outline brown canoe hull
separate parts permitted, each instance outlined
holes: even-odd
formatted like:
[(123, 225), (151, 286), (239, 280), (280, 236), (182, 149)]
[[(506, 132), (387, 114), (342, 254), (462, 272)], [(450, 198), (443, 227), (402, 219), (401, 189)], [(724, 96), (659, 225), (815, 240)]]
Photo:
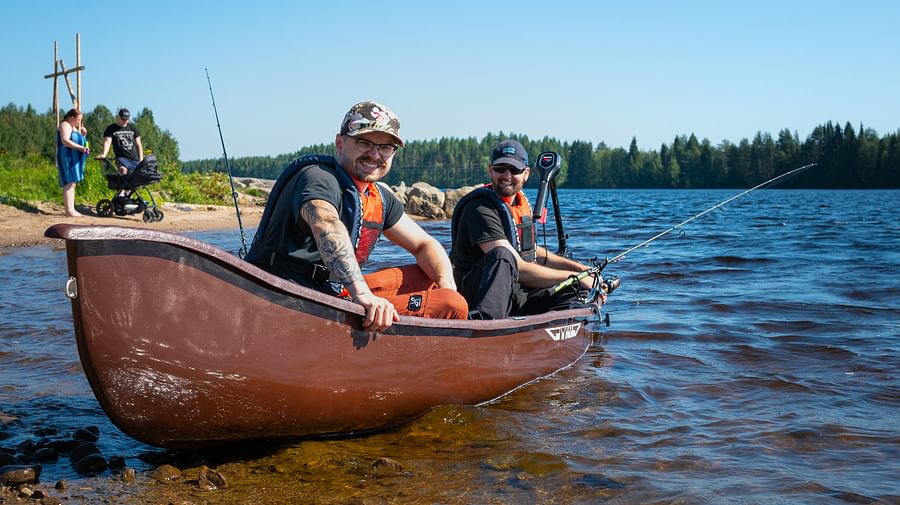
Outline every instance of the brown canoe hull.
[(572, 364), (584, 353), (592, 340), (587, 324), (598, 316), (586, 308), (500, 321), (452, 321), (405, 317), (386, 332), (375, 335), (359, 329), (361, 306), (310, 290), (271, 275), (215, 247), (182, 236), (148, 230), (100, 226), (55, 225), (46, 231), (47, 236), (65, 239), (77, 347), (85, 373), (104, 411), (123, 432), (145, 443), (166, 447), (203, 446), (238, 440), (356, 433), (393, 427), (416, 418), (438, 405), (484, 403)]

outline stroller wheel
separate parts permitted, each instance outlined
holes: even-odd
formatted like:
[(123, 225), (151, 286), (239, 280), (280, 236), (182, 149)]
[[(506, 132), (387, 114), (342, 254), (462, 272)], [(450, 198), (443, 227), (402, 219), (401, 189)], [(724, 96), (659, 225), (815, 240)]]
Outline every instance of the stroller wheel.
[(152, 210), (153, 209), (145, 209), (143, 213), (142, 218), (144, 222), (156, 222), (155, 215)]
[(112, 215), (113, 211), (111, 201), (107, 199), (99, 200), (96, 206), (96, 211), (99, 216), (104, 217), (108, 217)]
[(157, 208), (153, 209), (153, 210), (155, 214), (157, 222), (161, 222), (163, 220), (164, 216), (163, 212)]

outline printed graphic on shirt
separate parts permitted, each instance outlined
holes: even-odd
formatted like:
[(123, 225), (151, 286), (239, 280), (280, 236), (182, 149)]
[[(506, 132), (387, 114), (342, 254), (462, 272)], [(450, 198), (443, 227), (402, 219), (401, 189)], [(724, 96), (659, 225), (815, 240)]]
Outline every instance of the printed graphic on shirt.
[(112, 133), (118, 143), (126, 150), (131, 150), (134, 146), (134, 132), (126, 130), (123, 130)]

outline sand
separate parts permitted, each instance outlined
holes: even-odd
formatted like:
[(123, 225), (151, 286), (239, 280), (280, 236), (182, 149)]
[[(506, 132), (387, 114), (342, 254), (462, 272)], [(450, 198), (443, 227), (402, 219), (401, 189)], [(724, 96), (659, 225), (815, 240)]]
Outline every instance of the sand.
[[(65, 216), (61, 205), (50, 203), (41, 203), (24, 210), (12, 206), (0, 204), (0, 248), (29, 246), (54, 243), (59, 240), (44, 237), (44, 231), (53, 224), (62, 223), (140, 227), (172, 232), (180, 232), (238, 228), (238, 222), (234, 206), (221, 206), (178, 204), (166, 203), (161, 208), (165, 215), (162, 222), (144, 223), (140, 214), (124, 216), (98, 217), (93, 211), (79, 206), (79, 212), (86, 213), (85, 217), (73, 218)], [(241, 210), (241, 218), (244, 228), (256, 228), (263, 211), (263, 206), (243, 206)]]

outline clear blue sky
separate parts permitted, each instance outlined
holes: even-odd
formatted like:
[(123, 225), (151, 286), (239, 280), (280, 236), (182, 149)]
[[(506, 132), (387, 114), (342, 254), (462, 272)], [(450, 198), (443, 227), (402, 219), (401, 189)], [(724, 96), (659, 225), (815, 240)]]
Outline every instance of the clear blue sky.
[[(372, 99), (385, 103), (400, 116), (403, 136), (409, 140), (475, 136), (502, 131), (627, 147), (634, 136), (642, 149), (657, 149), (678, 135), (693, 133), (716, 144), (788, 128), (805, 138), (814, 126), (827, 121), (861, 123), (883, 135), (900, 127), (900, 1), (788, 1), (520, 1), (270, 2), (154, 1), (146, 2), (14, 0), (3, 2), (0, 41), (5, 49), (0, 74), (0, 104), (32, 105), (39, 111), (50, 110), (52, 51), (54, 39), (67, 66), (75, 66), (75, 32), (80, 33), (84, 108), (129, 106), (133, 113), (149, 106), (159, 124), (177, 137), (183, 160), (222, 156), (204, 69), (209, 68), (229, 157), (283, 154), (311, 144), (332, 142), (344, 112), (355, 102)], [(62, 84), (62, 106), (71, 106)]]

